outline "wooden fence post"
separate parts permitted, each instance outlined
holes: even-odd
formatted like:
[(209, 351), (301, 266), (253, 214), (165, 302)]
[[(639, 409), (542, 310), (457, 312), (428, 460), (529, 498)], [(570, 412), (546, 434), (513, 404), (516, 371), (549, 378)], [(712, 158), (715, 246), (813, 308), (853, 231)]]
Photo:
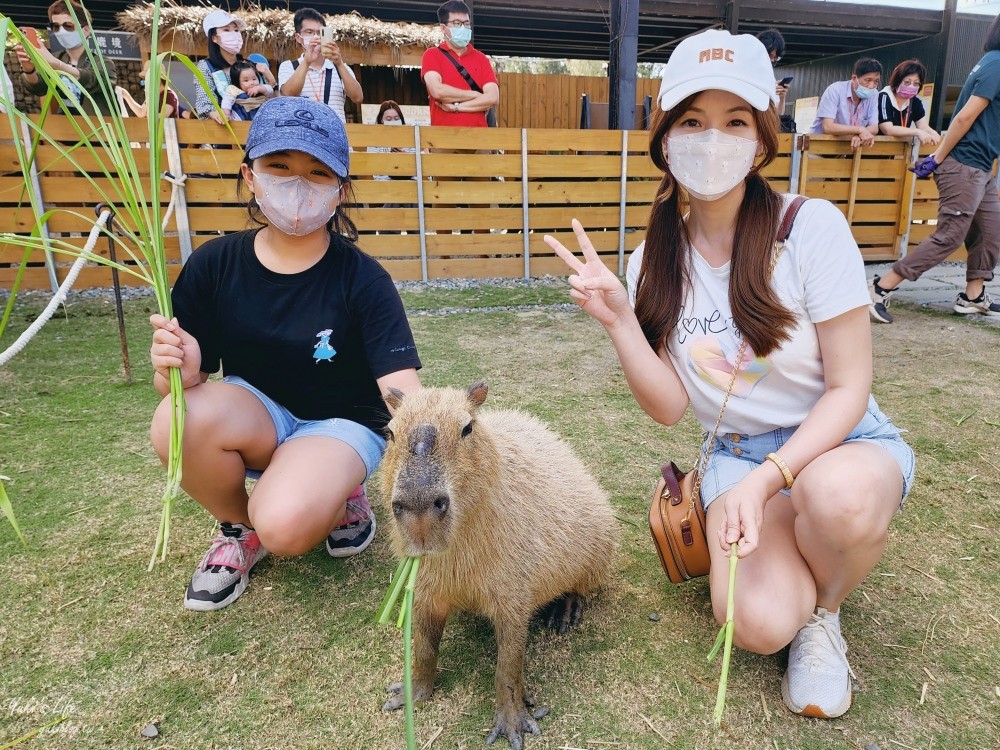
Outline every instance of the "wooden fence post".
[[(912, 224), (912, 211), (914, 198), (916, 191), (916, 174), (907, 171), (908, 179), (905, 179), (902, 193), (899, 204), (899, 223), (897, 227), (897, 243), (896, 248), (898, 258), (902, 258), (907, 253), (910, 231)], [(911, 140), (904, 152), (904, 160), (907, 165), (914, 161), (919, 153), (920, 143), (918, 137), (914, 136)]]
[(619, 220), (618, 272), (619, 277), (624, 273), (624, 254), (626, 209), (627, 191), (628, 135), (629, 131), (622, 128), (620, 191)]
[(428, 266), (425, 227), (425, 214), (423, 190), (422, 155), (420, 125), (414, 125), (414, 134), (416, 167), (417, 199), (419, 232), (421, 275), (423, 282), (428, 281)]
[(525, 280), (530, 277), (529, 207), (528, 136), (527, 129), (521, 127), (521, 141), (522, 215), (523, 249), (524, 256), (523, 263)]

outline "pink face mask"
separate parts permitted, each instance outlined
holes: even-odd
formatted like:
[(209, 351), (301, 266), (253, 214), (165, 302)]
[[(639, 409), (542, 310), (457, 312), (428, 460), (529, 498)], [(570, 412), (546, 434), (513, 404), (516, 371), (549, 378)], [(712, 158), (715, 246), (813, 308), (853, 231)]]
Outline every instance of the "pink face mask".
[(222, 31), (218, 33), (218, 43), (221, 49), (232, 54), (237, 54), (242, 50), (243, 44), (243, 39), (242, 34), (238, 31)]
[(911, 99), (917, 94), (918, 88), (917, 86), (912, 86), (902, 85), (895, 91), (898, 98), (906, 100)]
[(340, 191), (340, 185), (320, 185), (300, 176), (281, 176), (252, 172), (255, 179), (254, 195), (261, 212), (275, 228), (287, 235), (300, 236), (308, 235), (324, 226), (334, 214), (336, 209), (332, 204)]

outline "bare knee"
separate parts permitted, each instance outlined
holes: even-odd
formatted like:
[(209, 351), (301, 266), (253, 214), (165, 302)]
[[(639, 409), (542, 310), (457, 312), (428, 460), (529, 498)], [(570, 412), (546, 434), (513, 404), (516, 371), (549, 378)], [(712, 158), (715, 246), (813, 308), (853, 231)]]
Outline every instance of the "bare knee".
[(306, 518), (303, 514), (284, 508), (267, 507), (255, 509), (251, 506), (250, 519), (264, 547), (272, 554), (279, 556), (298, 556), (307, 553), (323, 539), (329, 530), (316, 528), (314, 519)]
[(827, 483), (803, 486), (797, 504), (800, 516), (822, 531), (823, 538), (834, 548), (847, 549), (861, 545), (869, 545), (884, 541), (888, 530), (879, 519), (881, 504), (873, 487), (869, 484), (859, 481), (846, 487), (841, 483), (834, 487)]
[[(774, 654), (788, 644), (807, 619), (815, 604), (804, 596), (786, 596), (779, 602), (772, 597), (742, 598), (737, 594), (734, 616), (734, 644), (744, 650), (764, 655)], [(720, 627), (726, 620), (726, 605), (724, 600), (720, 602), (713, 602), (713, 612)]]

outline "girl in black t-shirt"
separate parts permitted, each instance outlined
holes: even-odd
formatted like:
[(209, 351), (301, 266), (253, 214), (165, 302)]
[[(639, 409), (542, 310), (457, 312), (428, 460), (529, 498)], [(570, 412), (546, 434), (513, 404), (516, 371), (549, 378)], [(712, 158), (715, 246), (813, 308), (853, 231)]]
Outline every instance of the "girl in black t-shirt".
[[(175, 319), (152, 315), (154, 386), (162, 395), (168, 394), (170, 369), (179, 367), (187, 406), (183, 442), (183, 488), (220, 522), (220, 531), (189, 582), (184, 607), (201, 611), (224, 608), (244, 592), (253, 566), (270, 551), (280, 555), (301, 555), (325, 540), (330, 556), (345, 557), (363, 551), (374, 537), (375, 521), (362, 485), (380, 463), (385, 444), (382, 432), (390, 416), (381, 395), (391, 386), (405, 392), (418, 389), (420, 363), (399, 295), (386, 270), (355, 246), (356, 230), (343, 211), (349, 188), (349, 148), (343, 123), (328, 107), (303, 98), (281, 97), (262, 104), (249, 131), (240, 177), (252, 195), (247, 208), (262, 227), (208, 241), (187, 260), (172, 291)], [(152, 443), (163, 461), (168, 460), (170, 397), (161, 402), (152, 423)], [(246, 476), (258, 479), (251, 493), (246, 492)], [(208, 380), (222, 366), (225, 378)]]
[(879, 130), (884, 135), (910, 138), (916, 135), (922, 144), (938, 144), (942, 137), (930, 127), (922, 100), (917, 96), (926, 78), (926, 68), (919, 60), (911, 59), (899, 63), (891, 73), (888, 84), (879, 94)]

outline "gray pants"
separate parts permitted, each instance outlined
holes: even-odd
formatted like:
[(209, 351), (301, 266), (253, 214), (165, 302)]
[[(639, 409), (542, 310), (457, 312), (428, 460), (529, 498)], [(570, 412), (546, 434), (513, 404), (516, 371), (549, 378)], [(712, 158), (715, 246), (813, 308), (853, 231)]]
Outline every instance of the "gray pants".
[(995, 180), (991, 174), (947, 157), (934, 173), (940, 199), (936, 230), (932, 234), (892, 266), (892, 270), (905, 279), (912, 281), (943, 261), (964, 243), (968, 252), (966, 281), (980, 279), (991, 282), (1000, 251), (1000, 201)]

